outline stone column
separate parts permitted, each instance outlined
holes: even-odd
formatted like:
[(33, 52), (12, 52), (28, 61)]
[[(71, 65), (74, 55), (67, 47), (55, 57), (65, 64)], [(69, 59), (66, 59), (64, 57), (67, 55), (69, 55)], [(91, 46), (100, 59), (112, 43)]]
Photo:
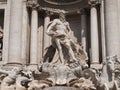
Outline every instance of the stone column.
[(8, 61), (8, 59), (9, 55), (8, 57), (9, 51), (9, 37), (10, 23), (10, 11), (11, 1), (9, 0), (7, 0), (7, 4), (5, 9), (4, 20), (4, 30), (3, 34), (4, 32), (3, 43), (3, 49), (2, 56), (2, 60), (5, 60), (3, 61), (5, 65)]
[(38, 13), (37, 9), (33, 7), (32, 9), (31, 20), (31, 35), (30, 48), (30, 64), (33, 65), (37, 65), (38, 64), (37, 57), (37, 37), (38, 33), (37, 35), (38, 27)]
[(39, 26), (38, 39), (38, 59), (40, 63), (40, 65), (43, 61), (43, 31), (44, 27), (43, 26), (44, 21), (40, 16), (39, 18)]
[(102, 49), (102, 60), (104, 60), (106, 56), (106, 52), (105, 39), (105, 23), (104, 18), (105, 20), (104, 15), (104, 0), (101, 0), (100, 10), (101, 22), (101, 35)]
[[(118, 1), (118, 15), (119, 23), (119, 27), (118, 27), (120, 30), (120, 0), (116, 0)], [(120, 39), (119, 37), (119, 41), (120, 43)], [(120, 46), (119, 49), (120, 51)], [(119, 57), (120, 59), (120, 56)]]
[(106, 55), (109, 56), (118, 55), (120, 58), (120, 39), (119, 41), (120, 37), (119, 35), (120, 33), (118, 26), (118, 15), (117, 4), (118, 6), (117, 0), (105, 0), (105, 22), (106, 36)]
[(97, 12), (96, 5), (96, 1), (92, 1), (94, 2), (90, 1), (91, 8), (90, 11), (90, 20), (91, 18), (90, 22), (91, 28), (90, 27), (91, 31), (91, 64), (99, 64), (99, 48), (98, 35), (98, 25)]
[(28, 55), (27, 57), (28, 52), (27, 51), (27, 47), (29, 47), (29, 45), (27, 41), (28, 41), (28, 37), (27, 39), (29, 33), (28, 32), (28, 25), (29, 21), (28, 23), (29, 18), (28, 20), (28, 15), (26, 3), (26, 0), (22, 0), (24, 1), (23, 6), (23, 20), (22, 33), (22, 47), (21, 51), (22, 49), (21, 56), (21, 62), (22, 60), (25, 65), (27, 61), (27, 59)]
[(46, 30), (48, 25), (50, 21), (50, 14), (47, 10), (46, 13), (44, 20), (44, 52), (45, 50), (50, 44), (50, 37), (46, 34)]
[(81, 42), (84, 50), (86, 51), (87, 47), (87, 34), (86, 36), (87, 32), (87, 18), (86, 20), (87, 16), (84, 9), (82, 9), (81, 13), (82, 11), (81, 18)]
[(8, 56), (9, 60), (8, 63), (18, 63), (22, 64), (21, 59), (21, 45), (22, 41), (21, 43), (22, 39), (21, 41), (22, 35), (21, 36), (22, 32), (22, 15), (23, 5), (22, 7), (23, 3), (23, 0), (11, 0), (11, 8), (10, 12), (11, 10), (10, 20), (10, 24), (9, 39), (9, 58)]

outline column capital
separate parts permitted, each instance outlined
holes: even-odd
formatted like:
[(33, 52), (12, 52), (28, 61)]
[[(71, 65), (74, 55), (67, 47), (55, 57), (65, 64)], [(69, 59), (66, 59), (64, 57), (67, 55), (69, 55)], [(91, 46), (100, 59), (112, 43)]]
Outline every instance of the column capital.
[(87, 13), (86, 9), (85, 8), (81, 8), (80, 11), (80, 12), (82, 15), (86, 15)]
[(27, 2), (27, 6), (33, 8), (31, 9), (36, 9), (41, 5), (38, 4), (38, 0), (28, 0)]
[(47, 11), (46, 9), (45, 14), (45, 16), (51, 16), (53, 13), (51, 11)]
[(88, 0), (88, 4), (93, 7), (99, 4), (100, 4), (100, 0)]

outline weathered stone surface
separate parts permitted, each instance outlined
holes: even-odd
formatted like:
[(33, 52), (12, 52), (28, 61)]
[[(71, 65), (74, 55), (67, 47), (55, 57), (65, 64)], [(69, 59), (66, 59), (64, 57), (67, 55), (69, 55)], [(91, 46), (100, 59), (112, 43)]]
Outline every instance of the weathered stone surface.
[(119, 55), (118, 56), (118, 58), (120, 54), (119, 47), (120, 43), (119, 38), (119, 33), (118, 18), (118, 11), (117, 2), (118, 4), (117, 0), (113, 0), (109, 1), (110, 0), (105, 0), (105, 19), (106, 33), (106, 51), (107, 49), (106, 53), (107, 51), (107, 56)]
[(11, 0), (11, 8), (10, 12), (11, 10), (10, 20), (10, 24), (9, 39), (9, 58), (7, 59), (9, 59), (8, 63), (13, 63), (11, 62), (16, 63), (21, 63), (22, 65), (21, 58), (21, 46), (22, 34), (21, 36), (22, 32), (22, 16), (23, 4), (23, 0), (16, 0), (18, 1), (14, 0)]
[(90, 13), (91, 19), (90, 26), (91, 24), (91, 64), (95, 64), (99, 63), (99, 41), (98, 36), (99, 38), (98, 33), (98, 24), (97, 11), (96, 6), (92, 4), (91, 7)]
[(37, 58), (38, 60), (37, 55), (37, 48), (38, 50), (37, 45), (38, 47), (37, 43), (37, 39), (38, 27), (38, 10), (37, 12), (36, 8), (32, 8), (31, 22), (31, 39), (30, 43), (31, 41), (30, 48), (30, 64), (37, 64), (38, 63)]
[(55, 86), (57, 87), (46, 88), (42, 90), (81, 90), (78, 88), (69, 87), (59, 86), (61, 87), (57, 86), (59, 87)]

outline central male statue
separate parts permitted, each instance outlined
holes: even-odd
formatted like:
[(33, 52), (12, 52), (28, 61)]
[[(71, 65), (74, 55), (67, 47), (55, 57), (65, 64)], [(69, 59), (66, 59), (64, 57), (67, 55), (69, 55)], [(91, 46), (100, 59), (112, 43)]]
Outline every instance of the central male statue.
[(53, 22), (52, 20), (48, 26), (47, 30), (47, 34), (52, 37), (52, 42), (55, 48), (56, 47), (57, 48), (59, 55), (60, 60), (63, 65), (64, 63), (64, 59), (62, 47), (63, 45), (66, 49), (67, 48), (69, 56), (70, 56), (70, 58), (69, 62), (73, 62), (77, 60), (75, 57), (74, 53), (72, 49), (71, 44), (72, 43), (70, 38), (69, 34), (71, 30), (69, 26), (69, 24), (70, 23), (66, 22), (65, 18), (64, 13), (60, 13), (59, 18), (60, 19), (54, 19)]
[[(87, 56), (86, 52), (83, 50), (82, 46), (81, 46), (73, 41), (70, 36), (71, 29), (70, 28), (69, 24), (65, 19), (65, 14), (61, 12), (60, 14), (59, 12), (59, 19), (55, 19), (48, 24), (47, 31), (46, 31), (48, 35), (52, 37), (52, 45), (49, 47), (48, 48), (47, 52), (44, 57), (44, 62), (48, 61), (51, 62), (52, 60), (52, 64), (54, 62), (56, 62), (56, 60), (61, 62), (62, 64), (66, 64), (71, 63), (80, 62), (81, 66), (86, 64), (86, 60), (88, 59)], [(56, 53), (56, 51), (57, 49), (58, 53)], [(56, 57), (57, 55), (57, 59), (53, 57)]]

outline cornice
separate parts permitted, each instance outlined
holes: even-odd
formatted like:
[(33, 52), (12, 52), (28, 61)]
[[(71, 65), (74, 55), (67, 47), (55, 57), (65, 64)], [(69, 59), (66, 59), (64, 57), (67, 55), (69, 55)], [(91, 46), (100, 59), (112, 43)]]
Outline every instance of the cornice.
[(69, 1), (71, 0), (67, 1), (64, 1), (64, 2), (61, 0), (56, 1), (54, 0), (43, 0), (46, 2), (50, 4), (59, 5), (70, 5), (78, 3), (84, 0), (75, 0)]

